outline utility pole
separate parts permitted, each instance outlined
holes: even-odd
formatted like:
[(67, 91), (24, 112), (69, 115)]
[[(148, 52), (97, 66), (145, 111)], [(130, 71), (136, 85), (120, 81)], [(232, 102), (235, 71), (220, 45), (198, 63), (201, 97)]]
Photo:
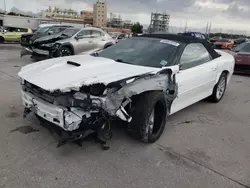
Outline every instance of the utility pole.
[(5, 14), (7, 12), (6, 9), (6, 0), (4, 0), (4, 8)]
[(208, 24), (210, 23), (207, 22), (205, 33), (206, 36), (208, 33), (208, 29), (209, 25)]

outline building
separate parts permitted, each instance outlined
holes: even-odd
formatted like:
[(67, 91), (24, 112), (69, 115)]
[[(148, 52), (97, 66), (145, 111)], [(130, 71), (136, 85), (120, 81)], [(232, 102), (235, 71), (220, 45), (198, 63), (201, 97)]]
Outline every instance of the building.
[(80, 12), (81, 17), (84, 19), (93, 19), (93, 11), (88, 11), (84, 10)]
[(83, 18), (84, 22), (90, 25), (93, 25), (93, 11), (88, 11), (84, 10), (80, 12), (81, 17)]
[(169, 25), (170, 15), (169, 15), (165, 13), (151, 13), (151, 18), (150, 25), (148, 29), (150, 33), (167, 32), (168, 32), (169, 28)]
[(41, 18), (37, 18), (18, 16), (4, 15), (0, 14), (0, 26), (11, 26), (25, 28), (29, 28), (35, 31), (40, 24), (45, 24), (49, 23), (54, 24), (65, 24), (70, 25), (76, 27), (84, 27), (89, 23), (84, 22), (84, 20), (73, 19), (67, 18), (69, 19), (57, 19)]
[(49, 8), (41, 13), (41, 17), (48, 18), (66, 18), (81, 19), (81, 17), (78, 12), (72, 9), (61, 9), (56, 7), (52, 8), (50, 5)]
[(97, 2), (93, 5), (93, 26), (98, 27), (106, 27), (107, 23), (107, 5), (106, 0), (102, 2), (99, 1)]

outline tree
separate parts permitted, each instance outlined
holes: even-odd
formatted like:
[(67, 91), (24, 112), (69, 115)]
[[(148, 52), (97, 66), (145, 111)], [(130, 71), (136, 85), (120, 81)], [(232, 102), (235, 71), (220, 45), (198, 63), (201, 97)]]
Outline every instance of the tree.
[(134, 24), (133, 25), (131, 29), (132, 33), (142, 33), (143, 32), (142, 29), (143, 31), (143, 26), (139, 24), (141, 23), (138, 22)]

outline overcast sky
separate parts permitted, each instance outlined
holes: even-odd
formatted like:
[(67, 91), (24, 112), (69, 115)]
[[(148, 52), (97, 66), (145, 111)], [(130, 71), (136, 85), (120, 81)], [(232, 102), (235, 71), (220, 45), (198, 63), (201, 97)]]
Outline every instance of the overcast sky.
[[(156, 11), (169, 13), (171, 16), (170, 25), (177, 27), (184, 27), (187, 19), (188, 27), (194, 27), (205, 28), (207, 22), (212, 22), (212, 28), (220, 28), (225, 31), (234, 30), (250, 31), (250, 26), (249, 22), (250, 18), (250, 0), (107, 0), (108, 4), (108, 12), (119, 13), (123, 19), (128, 19), (134, 21), (138, 21), (143, 24), (148, 25), (150, 21), (150, 13)], [(96, 0), (6, 0), (7, 11), (14, 6), (21, 10), (37, 12), (47, 8), (48, 5), (57, 6), (61, 8), (72, 8), (78, 11), (85, 10), (92, 10), (93, 4)], [(4, 0), (0, 0), (0, 8), (4, 10)]]

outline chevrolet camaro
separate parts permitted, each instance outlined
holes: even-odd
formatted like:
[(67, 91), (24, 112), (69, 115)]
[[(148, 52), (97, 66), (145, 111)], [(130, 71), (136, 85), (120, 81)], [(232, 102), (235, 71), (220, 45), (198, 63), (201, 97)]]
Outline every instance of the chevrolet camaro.
[(42, 121), (48, 122), (62, 133), (64, 141), (73, 141), (78, 140), (92, 133), (97, 133), (99, 136), (105, 132), (111, 131), (111, 122), (118, 120), (124, 122), (128, 133), (144, 142), (154, 142), (161, 136), (168, 121), (167, 117), (205, 98), (217, 104), (222, 98), (233, 73), (235, 62), (234, 57), (228, 53), (218, 50), (214, 50), (206, 40), (198, 39), (191, 37), (166, 34), (145, 34), (141, 36), (129, 38), (101, 51), (86, 55), (78, 55), (51, 59), (28, 65), (22, 68), (18, 74), (21, 78), (22, 92), (22, 99), (24, 107), (24, 117), (32, 111)]

